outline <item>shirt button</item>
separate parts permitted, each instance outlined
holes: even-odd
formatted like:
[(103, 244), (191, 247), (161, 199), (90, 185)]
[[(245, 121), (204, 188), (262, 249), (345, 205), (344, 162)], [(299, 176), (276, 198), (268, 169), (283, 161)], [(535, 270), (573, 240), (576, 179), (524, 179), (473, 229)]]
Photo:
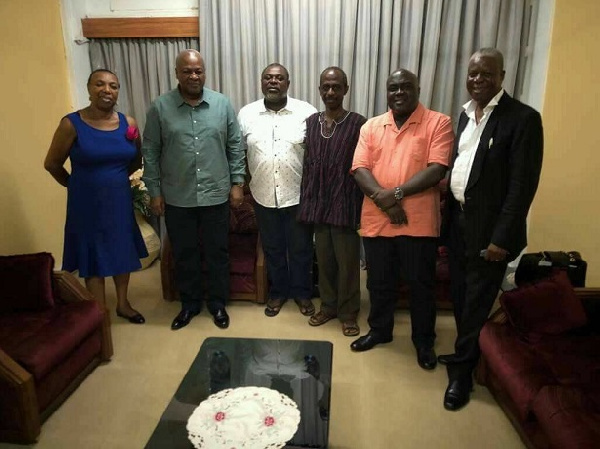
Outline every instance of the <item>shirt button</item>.
[(198, 167), (197, 171), (201, 171), (200, 170)]
[(195, 137), (195, 140), (199, 139), (197, 138), (199, 137)]
[(196, 152), (196, 155), (199, 155), (199, 152)]
[(193, 123), (197, 123), (196, 119), (195, 121), (194, 119)]

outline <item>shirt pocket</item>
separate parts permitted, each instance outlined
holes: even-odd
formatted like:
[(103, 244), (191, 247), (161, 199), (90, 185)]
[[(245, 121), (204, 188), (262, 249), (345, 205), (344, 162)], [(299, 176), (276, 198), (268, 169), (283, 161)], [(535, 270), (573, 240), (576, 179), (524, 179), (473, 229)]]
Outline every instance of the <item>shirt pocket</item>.
[(421, 163), (427, 160), (429, 151), (428, 150), (428, 142), (426, 138), (420, 137), (414, 137), (410, 143), (410, 156), (412, 160)]

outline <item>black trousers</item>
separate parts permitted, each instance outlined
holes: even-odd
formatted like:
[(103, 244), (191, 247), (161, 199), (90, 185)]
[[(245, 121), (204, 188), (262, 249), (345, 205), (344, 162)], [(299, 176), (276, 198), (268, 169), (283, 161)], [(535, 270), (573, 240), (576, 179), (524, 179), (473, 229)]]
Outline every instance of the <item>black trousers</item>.
[(457, 337), (455, 343), (455, 362), (447, 365), (448, 374), (450, 381), (464, 379), (470, 382), (472, 373), (478, 362), (480, 351), (478, 342), (479, 334), (489, 315), (502, 283), (507, 266), (508, 261), (496, 262), (488, 262), (478, 254), (469, 255), (466, 251), (464, 230), (465, 226), (465, 214), (458, 209), (451, 218), (449, 248), (449, 263), (451, 283), (451, 294), (457, 331)]
[(224, 307), (229, 298), (230, 284), (228, 242), (230, 209), (228, 201), (220, 205), (187, 208), (166, 205), (165, 212), (165, 222), (172, 246), (175, 263), (175, 276), (180, 295), (183, 310), (189, 310), (195, 312), (200, 312), (204, 294), (202, 268), (202, 261), (201, 246), (204, 253), (204, 259), (208, 273), (208, 290), (207, 307), (211, 313)]
[(371, 305), (368, 321), (372, 333), (384, 338), (392, 336), (394, 324), (394, 312), (399, 294), (399, 282), (400, 276), (408, 284), (410, 292), (410, 307), (412, 334), (412, 339), (414, 346), (432, 348), (435, 340), (436, 307), (434, 297), (434, 292), (437, 246), (437, 238), (400, 236), (398, 237), (367, 237), (363, 238), (368, 268), (367, 281)]
[(298, 206), (293, 206), (282, 208), (268, 208), (255, 203), (254, 207), (267, 266), (267, 272), (270, 283), (269, 298), (274, 299), (311, 299), (312, 295), (313, 231), (312, 226), (298, 222), (296, 218)]

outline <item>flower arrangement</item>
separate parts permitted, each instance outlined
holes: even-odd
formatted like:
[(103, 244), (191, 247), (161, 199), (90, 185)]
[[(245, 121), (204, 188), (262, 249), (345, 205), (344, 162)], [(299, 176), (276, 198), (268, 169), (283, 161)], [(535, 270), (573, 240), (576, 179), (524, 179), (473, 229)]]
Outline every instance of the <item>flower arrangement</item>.
[(138, 210), (141, 213), (145, 216), (150, 216), (150, 210), (149, 206), (150, 202), (150, 197), (144, 182), (141, 179), (143, 175), (143, 169), (138, 169), (133, 173), (129, 176), (130, 184), (132, 190), (133, 202), (134, 209)]

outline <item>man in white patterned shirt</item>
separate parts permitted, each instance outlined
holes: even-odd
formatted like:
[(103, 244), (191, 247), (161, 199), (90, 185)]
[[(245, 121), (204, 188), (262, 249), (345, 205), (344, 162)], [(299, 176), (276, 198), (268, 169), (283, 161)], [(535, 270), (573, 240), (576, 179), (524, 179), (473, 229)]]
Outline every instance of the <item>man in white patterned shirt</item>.
[(304, 141), (306, 129), (305, 119), (318, 111), (308, 103), (286, 96), (290, 83), (288, 70), (277, 62), (267, 66), (262, 72), (261, 83), (264, 98), (243, 107), (240, 111), (238, 117), (247, 153), (248, 167), (251, 177), (249, 186), (255, 202), (255, 210), (262, 243), (265, 254), (270, 285), (269, 300), (264, 314), (271, 317), (277, 315), (285, 301), (290, 297), (295, 300), (302, 314), (312, 316), (315, 310), (311, 301), (312, 291), (311, 269), (313, 258), (313, 247), (312, 228), (296, 220), (299, 201), (305, 145)]

